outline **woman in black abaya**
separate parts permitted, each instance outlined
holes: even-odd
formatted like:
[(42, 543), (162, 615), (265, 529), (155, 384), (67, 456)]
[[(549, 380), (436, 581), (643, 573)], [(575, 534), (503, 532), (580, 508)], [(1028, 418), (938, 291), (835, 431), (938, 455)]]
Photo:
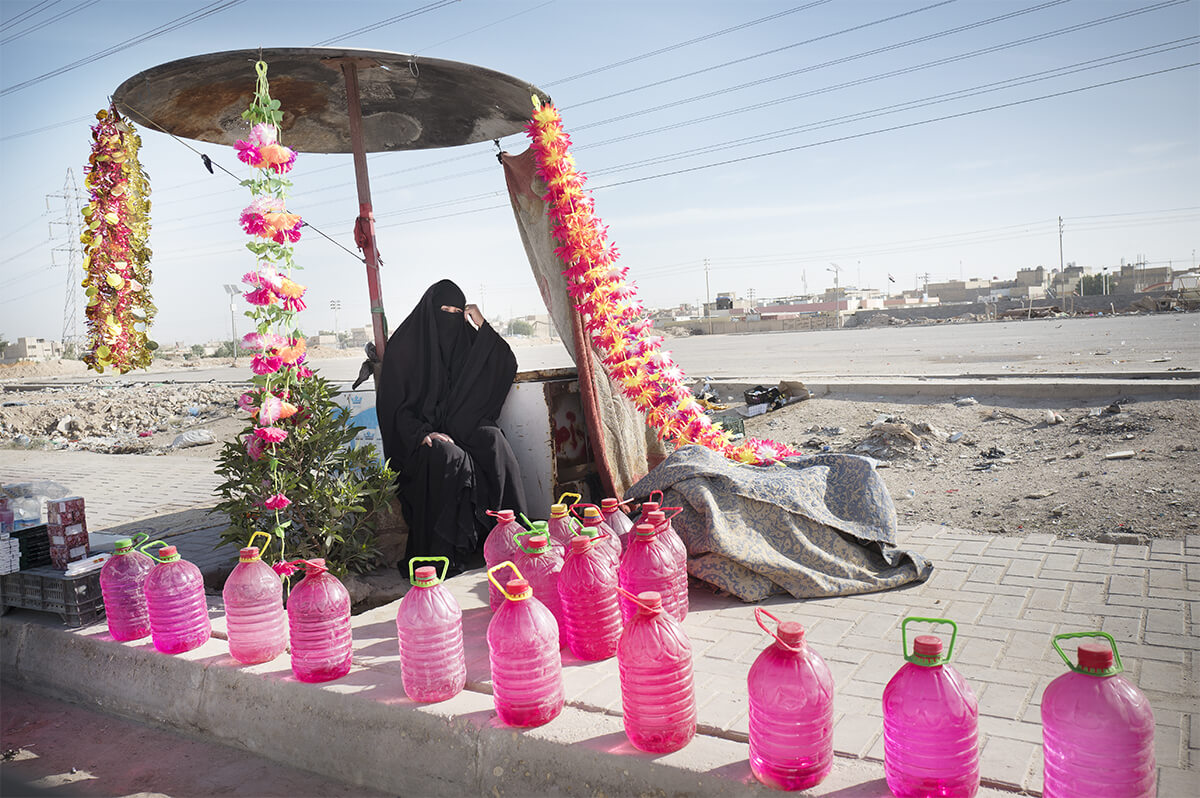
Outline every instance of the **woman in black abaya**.
[(377, 411), (385, 455), (399, 475), (397, 482), (403, 512), (410, 531), (402, 571), (413, 556), (444, 556), (450, 558), (450, 574), (465, 570), (492, 523), (485, 513), (486, 509), (511, 509), (523, 513), (525, 502), (518, 463), (496, 420), (516, 374), (516, 359), (508, 345), (483, 318), (476, 306), (466, 304), (462, 289), (447, 279), (430, 286), (413, 311), (388, 340), (377, 397)]

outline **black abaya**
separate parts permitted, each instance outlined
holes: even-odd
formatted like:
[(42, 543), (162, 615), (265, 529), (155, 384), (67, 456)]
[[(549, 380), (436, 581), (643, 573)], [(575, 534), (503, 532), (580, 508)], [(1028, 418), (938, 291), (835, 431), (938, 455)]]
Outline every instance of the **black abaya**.
[[(516, 359), (508, 345), (485, 321), (476, 331), (461, 313), (441, 311), (442, 305), (464, 308), (465, 296), (453, 282), (444, 279), (429, 288), (413, 311), (388, 340), (377, 397), (377, 410), (385, 455), (399, 475), (397, 481), (403, 512), (410, 531), (402, 571), (412, 557), (443, 556), (450, 559), (452, 574), (465, 569), (490, 525), (486, 509), (511, 509), (523, 513), (525, 502), (518, 464), (496, 421), (516, 373)], [(454, 442), (433, 439), (430, 446), (421, 444), (430, 433), (444, 433)]]

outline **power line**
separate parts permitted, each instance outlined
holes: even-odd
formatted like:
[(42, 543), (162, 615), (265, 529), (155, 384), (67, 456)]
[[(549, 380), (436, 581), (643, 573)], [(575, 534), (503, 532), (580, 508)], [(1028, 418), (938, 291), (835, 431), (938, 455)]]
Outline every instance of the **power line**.
[(433, 44), (422, 47), (419, 51), (424, 52), (430, 51), (438, 47), (500, 24), (530, 13), (553, 3), (555, 0), (545, 0), (547, 1), (502, 18), (452, 37)]
[(85, 0), (85, 1), (51, 18), (42, 21), (17, 33), (11, 35), (0, 41), (0, 45), (4, 45), (28, 35), (98, 3), (101, 0)]
[(407, 12), (338, 35), (315, 43), (311, 46), (325, 46), (344, 39), (384, 27), (391, 24), (423, 14), (454, 3), (460, 0), (437, 0), (437, 1)]
[(0, 24), (0, 31), (6, 30), (11, 27), (19, 23), (26, 18), (36, 14), (44, 7), (52, 7), (62, 0), (41, 0), (41, 1), (22, 12), (1, 23)]

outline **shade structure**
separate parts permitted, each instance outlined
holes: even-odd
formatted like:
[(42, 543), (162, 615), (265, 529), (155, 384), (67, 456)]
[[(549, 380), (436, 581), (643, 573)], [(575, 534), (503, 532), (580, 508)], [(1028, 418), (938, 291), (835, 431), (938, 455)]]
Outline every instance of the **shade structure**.
[(137, 124), (179, 137), (232, 146), (250, 131), (241, 115), (254, 98), (256, 61), (267, 62), (272, 97), (282, 103), (281, 142), (294, 150), (311, 153), (353, 153), (360, 206), (354, 237), (364, 254), (377, 352), (382, 360), (387, 334), (380, 287), (366, 153), (448, 147), (491, 140), (519, 132), (530, 118), (532, 95), (547, 103), (549, 97), (530, 83), (477, 65), (388, 51), (309, 47), (225, 51), (187, 57), (144, 70), (123, 82), (112, 95), (117, 110)]

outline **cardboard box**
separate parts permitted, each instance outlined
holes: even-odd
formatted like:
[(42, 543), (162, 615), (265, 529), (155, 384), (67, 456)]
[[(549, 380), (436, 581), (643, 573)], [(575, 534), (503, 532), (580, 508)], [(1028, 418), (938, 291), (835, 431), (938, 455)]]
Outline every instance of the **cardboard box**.
[(48, 525), (58, 524), (66, 526), (85, 522), (85, 510), (83, 497), (73, 496), (59, 499), (47, 500), (46, 504)]

